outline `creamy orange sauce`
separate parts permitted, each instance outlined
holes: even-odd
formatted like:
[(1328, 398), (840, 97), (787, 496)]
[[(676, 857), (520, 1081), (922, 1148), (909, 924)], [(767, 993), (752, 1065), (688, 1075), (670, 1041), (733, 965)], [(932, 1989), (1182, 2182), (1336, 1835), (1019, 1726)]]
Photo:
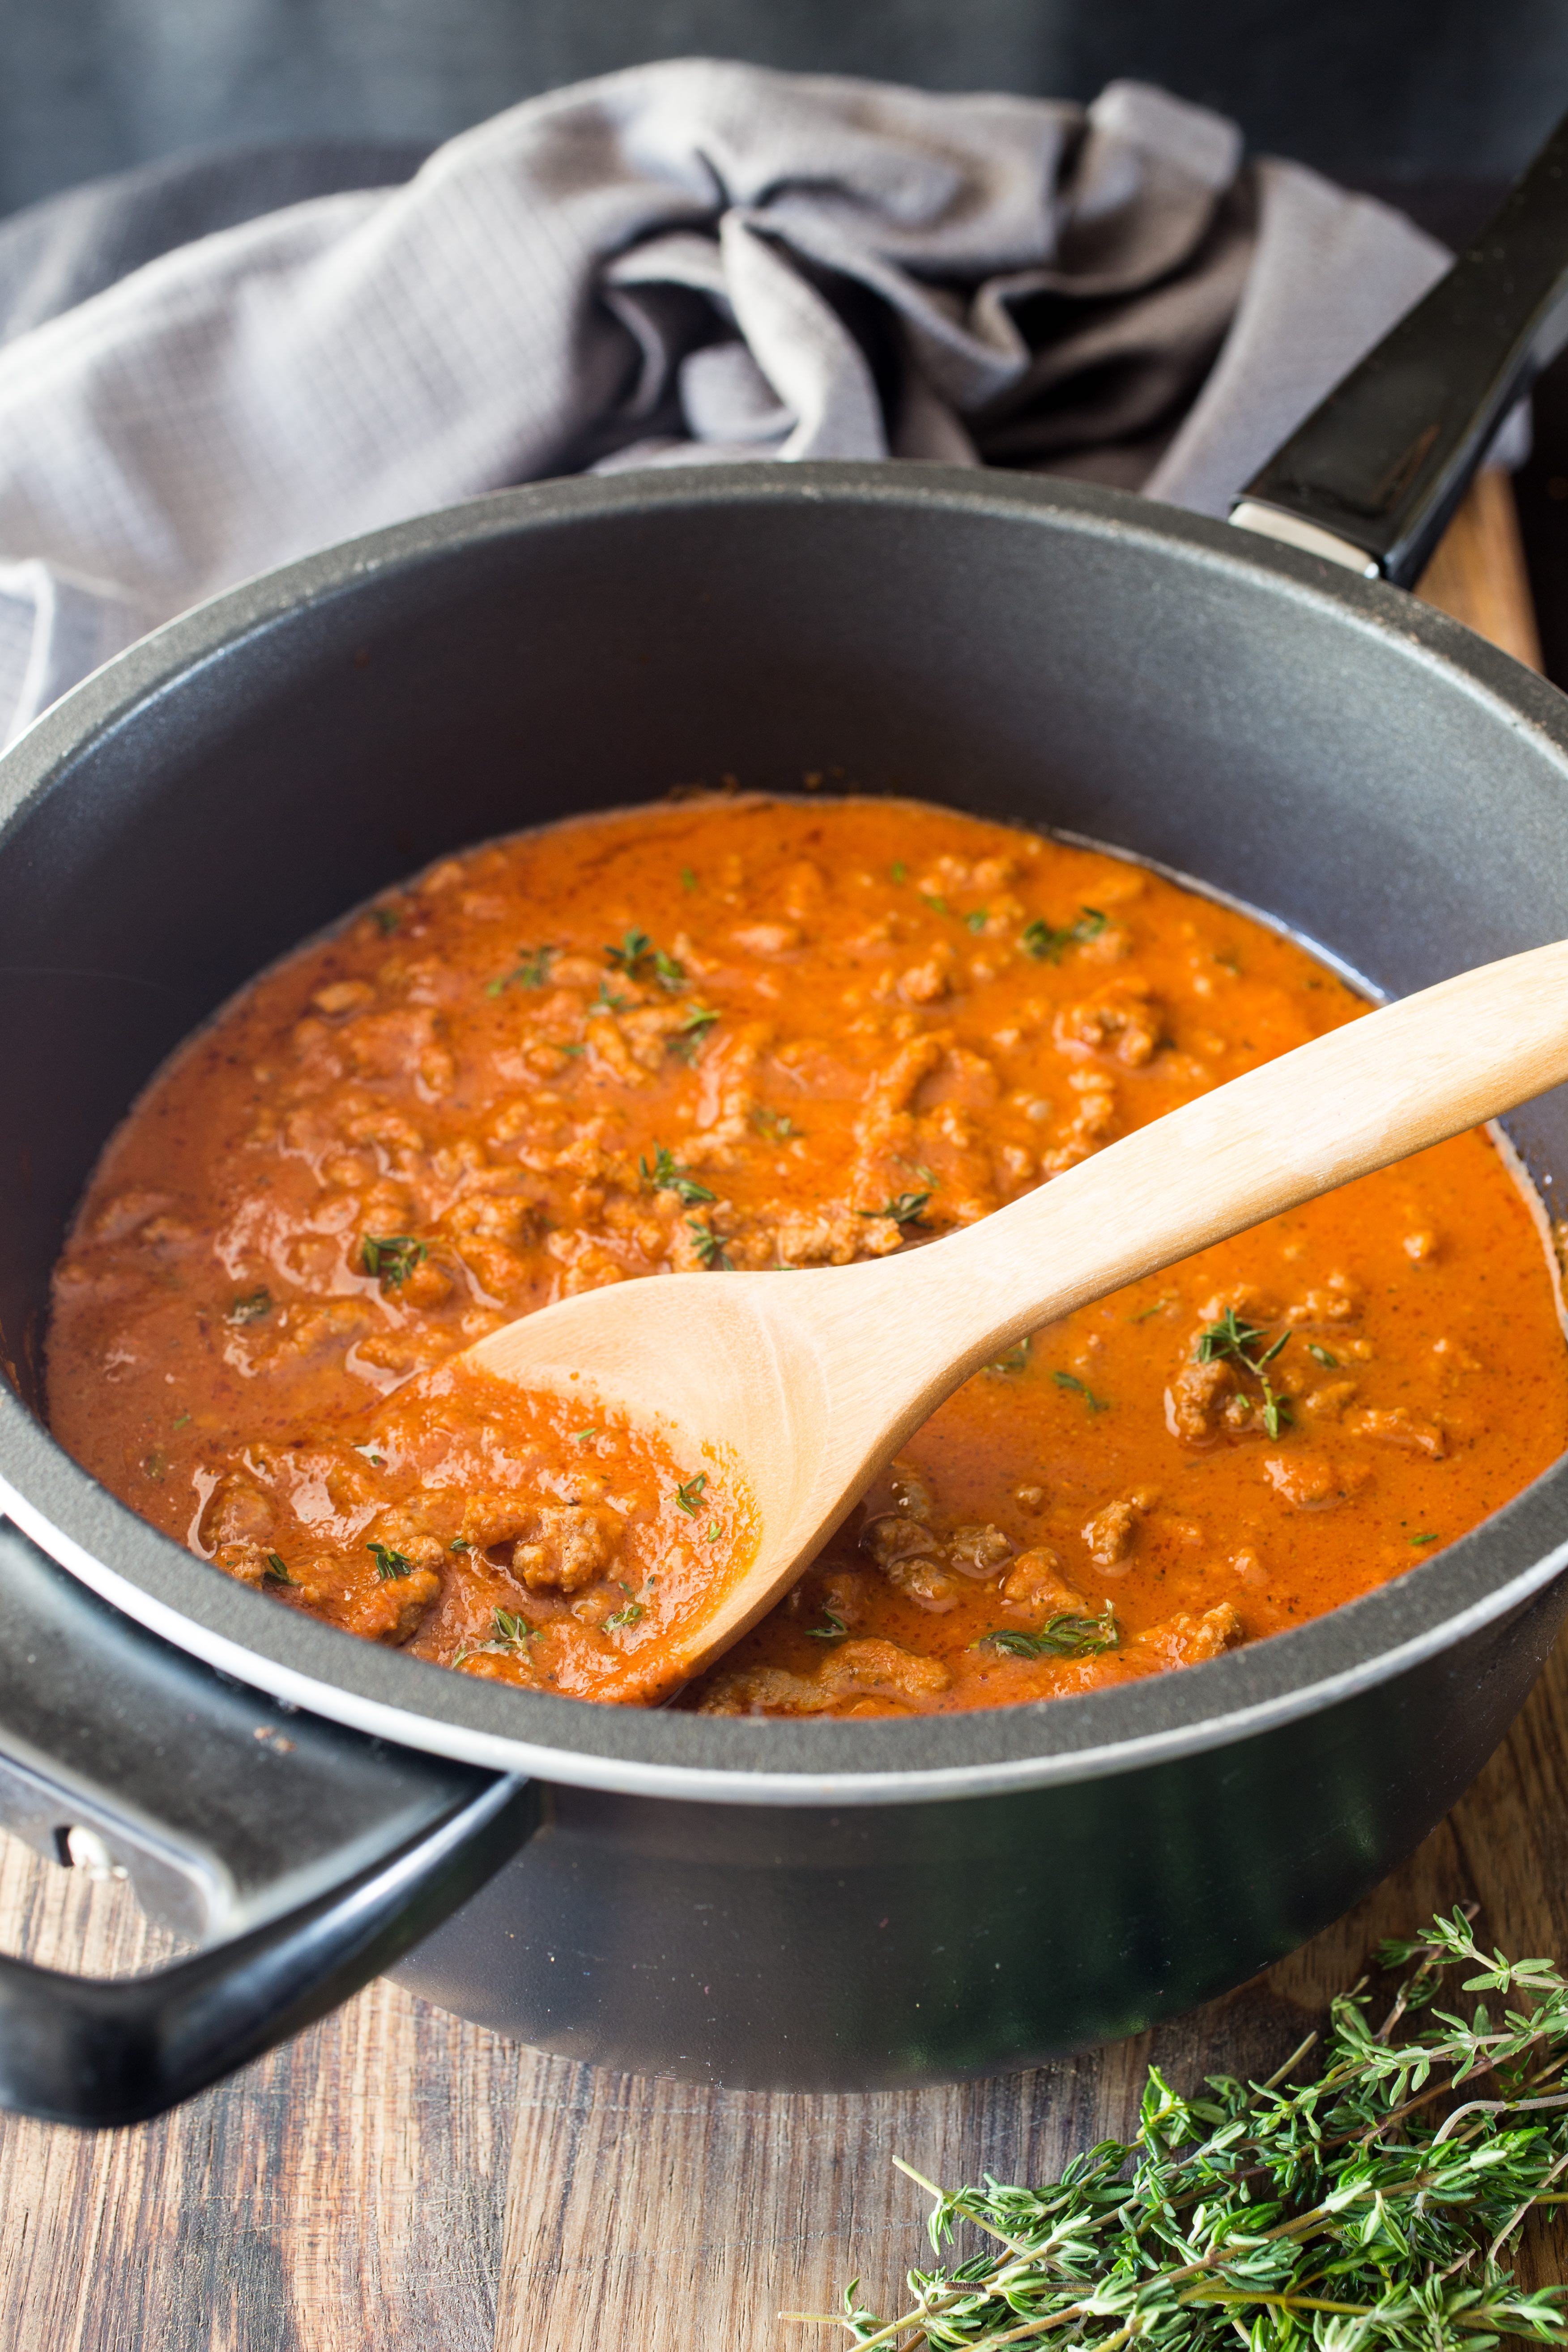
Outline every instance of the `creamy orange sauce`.
[[(1365, 1010), (1337, 976), (1269, 929), (1115, 857), (910, 803), (728, 801), (681, 803), (560, 825), (451, 858), (261, 978), (172, 1060), (110, 1143), (58, 1269), (48, 1362), (53, 1427), (83, 1465), (146, 1517), (269, 1597), (471, 1674), (611, 1699), (749, 1545), (744, 1496), (655, 1433), (594, 1423), (439, 1367), (475, 1338), (559, 1295), (667, 1271), (832, 1264), (926, 1245), (1197, 1094)], [(942, 1406), (792, 1594), (679, 1702), (722, 1713), (875, 1714), (1007, 1704), (1181, 1665), (1321, 1612), (1424, 1559), (1516, 1494), (1568, 1444), (1568, 1370), (1545, 1252), (1526, 1202), (1486, 1136), (1473, 1133), (1299, 1211), (1055, 1325)]]

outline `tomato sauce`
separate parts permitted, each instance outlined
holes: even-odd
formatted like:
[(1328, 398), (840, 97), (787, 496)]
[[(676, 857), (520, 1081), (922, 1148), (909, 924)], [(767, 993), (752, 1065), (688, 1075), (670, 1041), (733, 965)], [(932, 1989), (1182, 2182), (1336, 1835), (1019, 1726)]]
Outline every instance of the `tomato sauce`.
[[(108, 1146), (57, 1270), (47, 1369), (52, 1426), (76, 1457), (141, 1514), (268, 1598), (473, 1675), (598, 1699), (636, 1696), (636, 1665), (743, 1557), (752, 1536), (742, 1490), (669, 1438), (510, 1392), (448, 1360), (475, 1339), (559, 1296), (646, 1275), (840, 1263), (927, 1245), (1196, 1095), (1366, 1010), (1341, 977), (1268, 926), (1118, 857), (919, 803), (731, 798), (577, 820), (452, 857), (265, 973), (170, 1060)], [(1568, 1364), (1540, 1220), (1488, 1136), (1474, 1132), (1290, 1213), (1040, 1331), (942, 1405), (789, 1596), (677, 1703), (715, 1713), (833, 1716), (938, 1711), (1049, 1696), (1187, 1664), (1321, 1613), (1425, 1559), (1514, 1496), (1568, 1444)]]

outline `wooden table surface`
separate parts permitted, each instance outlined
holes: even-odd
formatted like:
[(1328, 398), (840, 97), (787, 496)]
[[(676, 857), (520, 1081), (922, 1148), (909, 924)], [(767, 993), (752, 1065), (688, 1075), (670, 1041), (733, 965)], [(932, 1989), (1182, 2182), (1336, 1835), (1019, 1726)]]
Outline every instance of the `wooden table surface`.
[[(1041, 2070), (919, 2094), (832, 2097), (734, 2093), (591, 2071), (464, 2024), (383, 1980), (291, 2045), (157, 2124), (98, 2137), (0, 2117), (0, 2346), (12, 2352), (710, 2352), (841, 2344), (838, 2332), (781, 2326), (780, 2308), (831, 2309), (853, 2275), (873, 2305), (889, 2309), (904, 2268), (922, 2256), (924, 2200), (889, 2163), (896, 2153), (941, 2180), (1047, 2176), (1075, 2149), (1130, 2129), (1145, 2067), (1153, 2059), (1185, 2084), (1216, 2068), (1268, 2071), (1358, 1969), (1369, 1944), (1464, 1897), (1480, 1901), (1485, 1929), (1517, 1952), (1568, 1951), (1568, 1649), (1560, 1651), (1508, 1740), (1448, 1820), (1365, 1904), (1293, 1958), (1233, 1995), (1149, 2035)], [(121, 1885), (94, 1885), (0, 1836), (0, 1942), (39, 1961), (109, 1974), (153, 1964), (166, 1951)], [(1423, 592), (1527, 659), (1536, 646), (1506, 478), (1487, 476), (1459, 514)], [(1526, 2251), (1537, 2279), (1564, 2274), (1545, 2234)]]

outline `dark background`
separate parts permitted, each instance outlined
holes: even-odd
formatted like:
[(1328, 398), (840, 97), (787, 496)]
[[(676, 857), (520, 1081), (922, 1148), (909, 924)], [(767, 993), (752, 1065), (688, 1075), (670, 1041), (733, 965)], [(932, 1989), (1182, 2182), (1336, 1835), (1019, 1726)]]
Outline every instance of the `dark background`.
[[(320, 142), (344, 142), (330, 171), (340, 185), (405, 177), (425, 148), (532, 93), (648, 59), (695, 53), (906, 81), (939, 90), (991, 88), (1087, 100), (1113, 77), (1144, 78), (1236, 118), (1253, 149), (1290, 155), (1397, 204), (1451, 245), (1470, 235), (1568, 102), (1568, 0), (0, 0), (0, 215), (99, 176), (196, 152), (307, 141), (315, 158), (256, 158), (279, 203), (323, 184)], [(1537, 392), (1537, 454), (1517, 483), (1550, 674), (1568, 685), (1568, 361)], [(198, 176), (182, 198), (194, 207), (189, 226), (171, 217), (170, 240), (219, 222)]]
[(1341, 178), (1508, 177), (1568, 102), (1568, 8), (1563, 0), (0, 0), (0, 213), (104, 172), (216, 144), (304, 135), (436, 142), (531, 93), (649, 58), (696, 53), (897, 79), (941, 89), (994, 88), (1086, 99), (1114, 76), (1143, 77), (1237, 118), (1254, 146), (1301, 158)]

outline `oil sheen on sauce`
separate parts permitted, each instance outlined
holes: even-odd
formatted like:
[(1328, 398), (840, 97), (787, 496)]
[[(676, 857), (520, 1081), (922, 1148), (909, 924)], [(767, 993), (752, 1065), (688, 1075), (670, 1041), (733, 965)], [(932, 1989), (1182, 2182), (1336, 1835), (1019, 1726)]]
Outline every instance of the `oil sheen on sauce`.
[[(732, 799), (687, 802), (565, 824), (449, 858), (263, 975), (173, 1057), (109, 1144), (58, 1268), (47, 1370), (53, 1428), (78, 1459), (131, 1507), (262, 1596), (474, 1675), (590, 1698), (620, 1699), (752, 1540), (743, 1489), (668, 1436), (509, 1391), (448, 1360), (477, 1337), (562, 1295), (630, 1277), (843, 1262), (928, 1245), (1185, 1100), (1365, 1011), (1336, 974), (1262, 924), (1111, 856), (907, 802)], [(1514, 1496), (1568, 1444), (1568, 1369), (1549, 1263), (1533, 1213), (1488, 1138), (1476, 1131), (1275, 1221), (1042, 1330), (942, 1405), (792, 1593), (677, 1703), (715, 1713), (836, 1716), (940, 1711), (1048, 1697), (1193, 1663), (1312, 1617), (1416, 1566)]]

